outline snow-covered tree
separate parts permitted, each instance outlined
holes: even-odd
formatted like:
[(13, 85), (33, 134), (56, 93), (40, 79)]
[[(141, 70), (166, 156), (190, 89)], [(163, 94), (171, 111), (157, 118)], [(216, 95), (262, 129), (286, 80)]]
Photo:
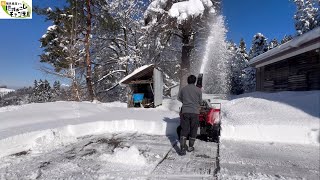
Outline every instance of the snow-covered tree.
[(263, 53), (268, 51), (269, 49), (267, 41), (267, 39), (263, 34), (259, 33), (255, 34), (257, 35), (254, 35), (252, 42), (252, 46), (249, 53), (249, 58), (251, 59)]
[(55, 81), (53, 84), (52, 95), (53, 95), (53, 99), (54, 101), (59, 100), (61, 100), (60, 96), (61, 94), (61, 85), (59, 81)]
[(278, 40), (275, 38), (274, 39), (270, 41), (269, 45), (269, 49), (272, 49), (278, 46), (279, 46)]
[(43, 9), (36, 7), (34, 11), (41, 15), (45, 16), (47, 21), (52, 21), (53, 25), (48, 27), (47, 31), (40, 39), (42, 49), (43, 47), (43, 52), (40, 56), (40, 62), (47, 63), (48, 65), (41, 67), (44, 72), (55, 75), (72, 80), (73, 87), (78, 87), (74, 90), (75, 94), (72, 96), (77, 100), (81, 100), (80, 93), (81, 73), (85, 66), (85, 58), (83, 27), (85, 27), (84, 14), (80, 12), (84, 8), (83, 4), (75, 0), (68, 0), (69, 4), (63, 8), (59, 8), (51, 9), (50, 7)]
[(248, 66), (248, 56), (246, 51), (246, 47), (245, 43), (243, 39), (241, 39), (239, 46), (239, 47), (234, 43), (230, 42), (228, 45), (228, 49), (231, 55), (230, 58), (230, 92), (233, 94), (240, 94), (244, 92), (245, 88), (244, 83), (245, 85), (245, 71), (244, 71)]
[(256, 87), (256, 69), (252, 67), (248, 67), (243, 70), (244, 74), (244, 91), (247, 92), (251, 92), (255, 91)]
[(281, 44), (283, 44), (293, 39), (294, 38), (290, 35), (285, 35), (281, 41)]
[[(116, 45), (112, 47), (122, 47), (132, 48), (131, 44), (124, 45), (122, 40), (127, 38), (120, 38), (116, 35), (108, 36), (112, 34), (120, 34), (116, 31), (121, 28), (129, 30), (125, 34), (131, 35), (132, 33), (128, 24), (132, 23), (134, 17), (136, 25), (139, 17), (137, 14), (131, 14), (131, 20), (127, 16), (121, 18), (128, 20), (123, 23), (118, 19), (115, 20), (115, 15), (130, 13), (136, 10), (136, 7), (126, 6), (130, 1), (111, 0), (109, 1), (103, 0), (67, 0), (68, 4), (62, 9), (57, 8), (53, 10), (51, 8), (47, 10), (38, 8), (36, 12), (47, 17), (48, 20), (52, 20), (55, 28), (58, 30), (52, 38), (46, 34), (41, 39), (44, 50), (42, 61), (48, 63), (54, 67), (56, 71), (53, 74), (73, 79), (71, 87), (77, 88), (71, 91), (75, 93), (72, 96), (79, 100), (85, 98), (92, 100), (96, 94), (95, 92), (100, 92), (100, 82), (107, 78), (114, 72), (121, 72), (124, 70), (119, 70), (119, 66), (126, 56), (120, 56), (115, 60), (109, 55), (115, 52), (110, 47), (113, 41)], [(127, 55), (135, 54), (131, 52), (126, 52)], [(62, 63), (61, 69), (60, 64), (52, 63), (53, 62)], [(119, 79), (119, 74), (114, 75)], [(47, 73), (52, 71), (45, 69)], [(123, 5), (124, 9), (118, 8)], [(105, 80), (104, 84), (109, 85)], [(52, 41), (58, 41), (53, 44)], [(55, 47), (51, 48), (52, 44)], [(131, 42), (132, 39), (127, 40)], [(44, 44), (45, 41), (49, 43)], [(59, 53), (52, 53), (57, 51)], [(106, 67), (110, 69), (108, 71)]]
[(316, 18), (317, 22), (317, 26), (320, 26), (320, 0), (315, 0), (315, 2), (317, 10)]
[(144, 25), (140, 22), (143, 17), (143, 13), (147, 6), (148, 1), (140, 0), (130, 0), (126, 1), (118, 0), (107, 0), (106, 3), (100, 1), (99, 6), (103, 7), (97, 13), (96, 11), (97, 17), (105, 19), (108, 15), (108, 21), (104, 24), (94, 24), (93, 29), (95, 43), (93, 44), (95, 51), (93, 55), (94, 59), (94, 84), (96, 92), (100, 99), (109, 101), (118, 100), (124, 100), (126, 96), (125, 88), (119, 86), (118, 82), (126, 75), (127, 75), (135, 69), (145, 64), (142, 57), (141, 46), (141, 42), (140, 38), (142, 35), (141, 26)]
[[(268, 45), (267, 40), (263, 34), (259, 33), (255, 34), (252, 41), (252, 46), (250, 49), (249, 55), (249, 59), (251, 59), (263, 53), (268, 51), (269, 49)], [(244, 87), (245, 85), (245, 92), (251, 92), (255, 90), (256, 84), (256, 79), (255, 75), (256, 71), (255, 68), (251, 67), (248, 67), (244, 69), (245, 77), (244, 75), (245, 82)]]
[(31, 102), (41, 103), (45, 102), (49, 102), (52, 101), (53, 95), (51, 89), (51, 87), (48, 81), (46, 80), (44, 80), (44, 81), (40, 79), (37, 83), (37, 81), (35, 81), (35, 84), (33, 88), (33, 92), (31, 98)]
[[(157, 58), (161, 52), (167, 44), (172, 36), (177, 36), (181, 38), (182, 45), (181, 52), (180, 75), (180, 87), (186, 85), (186, 80), (188, 75), (190, 74), (191, 60), (190, 56), (194, 47), (194, 40), (196, 32), (194, 27), (204, 18), (208, 18), (210, 15), (215, 13), (214, 5), (211, 0), (186, 0), (182, 1), (174, 0), (153, 0), (149, 6), (144, 15), (146, 28), (145, 28), (149, 33), (149, 39), (155, 39), (149, 45), (152, 52), (149, 54), (153, 54)], [(155, 63), (158, 59), (154, 59)]]
[(319, 18), (318, 16), (319, 10), (316, 6), (315, 1), (313, 0), (294, 0), (294, 4), (295, 3), (297, 8), (296, 12), (294, 16), (295, 22), (295, 27), (298, 35), (304, 34), (305, 33), (313, 29), (318, 26), (319, 26), (319, 21), (318, 23)]

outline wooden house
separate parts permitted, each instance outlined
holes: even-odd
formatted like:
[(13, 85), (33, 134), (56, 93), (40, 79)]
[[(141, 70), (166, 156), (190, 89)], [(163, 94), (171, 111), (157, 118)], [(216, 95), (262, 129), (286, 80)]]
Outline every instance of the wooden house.
[(266, 52), (250, 60), (250, 65), (256, 68), (256, 91), (279, 91), (320, 90), (320, 27), (315, 29), (300, 36), (296, 37), (290, 41)]

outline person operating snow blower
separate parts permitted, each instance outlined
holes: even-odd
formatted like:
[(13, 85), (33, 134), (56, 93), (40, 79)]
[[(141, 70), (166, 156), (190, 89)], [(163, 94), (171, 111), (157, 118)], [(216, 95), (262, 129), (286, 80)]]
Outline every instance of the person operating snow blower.
[[(196, 81), (196, 76), (192, 75), (190, 75), (187, 80), (188, 84), (189, 85), (187, 85), (181, 89), (178, 95), (178, 99), (181, 103), (182, 102), (180, 126), (181, 126), (180, 146), (181, 152), (180, 150), (180, 155), (186, 155), (186, 151), (190, 152), (194, 151), (194, 145), (196, 138), (199, 121), (199, 112), (202, 99), (202, 93), (200, 88), (195, 85)], [(189, 135), (189, 148), (186, 144), (187, 138)]]

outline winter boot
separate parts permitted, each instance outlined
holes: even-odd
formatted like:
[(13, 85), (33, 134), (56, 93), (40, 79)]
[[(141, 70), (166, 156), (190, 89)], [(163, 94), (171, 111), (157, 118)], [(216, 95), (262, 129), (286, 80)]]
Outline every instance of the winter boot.
[(194, 145), (196, 138), (191, 138), (190, 136), (189, 142), (189, 146), (187, 150), (189, 152), (195, 151), (194, 150)]
[(181, 136), (180, 141), (180, 155), (182, 156), (186, 155), (187, 145), (186, 147), (186, 142), (187, 138), (183, 136)]

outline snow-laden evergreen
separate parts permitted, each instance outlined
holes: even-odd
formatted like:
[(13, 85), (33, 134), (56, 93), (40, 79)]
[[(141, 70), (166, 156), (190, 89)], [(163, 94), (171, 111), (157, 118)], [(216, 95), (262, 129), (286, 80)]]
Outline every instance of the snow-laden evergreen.
[[(269, 49), (267, 39), (263, 34), (259, 33), (258, 33), (253, 37), (252, 44), (249, 54), (249, 59), (251, 59), (264, 53), (268, 51)], [(248, 67), (244, 70), (245, 76), (245, 85), (244, 83), (245, 88), (245, 92), (250, 92), (255, 91), (256, 83), (256, 69), (252, 67)]]
[(274, 39), (270, 41), (269, 46), (269, 48), (270, 50), (280, 45), (279, 44), (279, 43), (277, 39), (275, 37)]
[(313, 29), (318, 26), (319, 26), (319, 9), (315, 6), (317, 6), (315, 0), (294, 0), (294, 4), (295, 3), (297, 8), (296, 12), (294, 16), (295, 22), (295, 27), (298, 35), (304, 34), (305, 33)]
[(32, 102), (42, 103), (44, 102), (48, 102), (52, 101), (53, 95), (52, 90), (51, 92), (51, 87), (48, 81), (46, 80), (44, 80), (44, 81), (40, 79), (41, 80), (37, 81), (35, 79), (34, 86), (32, 97)]
[(281, 41), (281, 44), (283, 44), (293, 39), (294, 38), (290, 35), (285, 35)]
[(242, 38), (238, 47), (235, 43), (229, 43), (228, 48), (229, 51), (231, 55), (230, 62), (230, 93), (233, 94), (240, 94), (244, 93), (245, 89), (246, 80), (245, 77), (245, 71), (248, 66), (248, 56), (246, 50), (246, 45), (243, 39)]
[(250, 60), (251, 59), (259, 55), (265, 53), (263, 52), (267, 52), (269, 49), (267, 41), (267, 39), (262, 33), (259, 33), (255, 34), (252, 41), (252, 45), (250, 49), (249, 56)]

